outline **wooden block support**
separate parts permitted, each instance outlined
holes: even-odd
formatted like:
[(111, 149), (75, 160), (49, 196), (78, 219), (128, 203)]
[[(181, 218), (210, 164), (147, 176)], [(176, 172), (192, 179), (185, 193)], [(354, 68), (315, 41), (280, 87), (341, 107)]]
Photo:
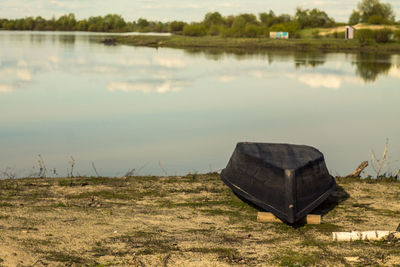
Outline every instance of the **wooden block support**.
[[(276, 216), (269, 212), (258, 212), (257, 217), (257, 221), (260, 222), (275, 222), (282, 223), (282, 220), (276, 217)], [(321, 224), (321, 215), (314, 215), (310, 214), (306, 216), (305, 221), (306, 224)]]

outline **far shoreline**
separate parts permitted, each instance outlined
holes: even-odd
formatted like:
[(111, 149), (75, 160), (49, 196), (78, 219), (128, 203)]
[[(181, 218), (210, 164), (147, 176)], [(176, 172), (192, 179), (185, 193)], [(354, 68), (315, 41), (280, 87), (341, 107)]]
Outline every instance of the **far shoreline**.
[(119, 44), (135, 46), (149, 47), (160, 48), (158, 47), (179, 48), (207, 48), (234, 49), (241, 49), (249, 51), (254, 50), (274, 50), (297, 51), (312, 51), (335, 52), (376, 52), (400, 54), (400, 43), (391, 42), (391, 43), (380, 44), (373, 42), (369, 44), (360, 44), (358, 40), (346, 40), (330, 38), (312, 39), (290, 39), (286, 40), (280, 39), (258, 38), (232, 38), (212, 37), (208, 36), (202, 37), (192, 37), (177, 35), (166, 36), (142, 35), (119, 36), (111, 40), (104, 40), (104, 44)]

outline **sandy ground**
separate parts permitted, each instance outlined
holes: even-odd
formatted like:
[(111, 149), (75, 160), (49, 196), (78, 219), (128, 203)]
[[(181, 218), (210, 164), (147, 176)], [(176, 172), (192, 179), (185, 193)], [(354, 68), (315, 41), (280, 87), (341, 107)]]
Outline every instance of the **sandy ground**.
[(323, 214), (323, 225), (294, 227), (280, 223), (257, 223), (256, 218), (258, 210), (239, 200), (220, 180), (217, 174), (203, 175), (190, 175), (183, 177), (132, 177), (125, 179), (93, 178), (0, 180), (0, 266), (353, 266), (400, 266), (400, 242), (394, 241), (337, 243), (331, 240), (331, 231), (372, 230), (395, 230), (400, 221), (400, 182), (347, 180), (338, 179), (339, 186), (329, 199), (313, 212)]
[[(385, 28), (388, 28), (394, 30), (398, 30), (399, 28), (398, 26), (394, 25), (373, 25), (361, 24), (362, 23), (353, 26), (356, 30), (361, 29), (366, 29), (377, 30)], [(321, 28), (321, 30), (320, 35), (324, 36), (336, 32), (345, 32), (345, 30), (346, 26), (342, 26), (340, 27), (325, 29)]]

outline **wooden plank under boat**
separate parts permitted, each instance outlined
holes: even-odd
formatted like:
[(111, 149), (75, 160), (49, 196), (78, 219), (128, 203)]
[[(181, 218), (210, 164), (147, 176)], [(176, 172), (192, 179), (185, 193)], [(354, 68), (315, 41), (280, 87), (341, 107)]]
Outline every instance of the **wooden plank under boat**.
[(336, 185), (335, 179), (329, 173), (326, 166), (323, 154), (313, 147), (302, 145), (242, 142), (244, 143), (238, 143), (226, 168), (221, 171), (221, 179), (236, 193), (256, 205), (272, 213), (279, 218), (289, 223), (295, 223), (303, 218), (325, 200), (327, 199)]

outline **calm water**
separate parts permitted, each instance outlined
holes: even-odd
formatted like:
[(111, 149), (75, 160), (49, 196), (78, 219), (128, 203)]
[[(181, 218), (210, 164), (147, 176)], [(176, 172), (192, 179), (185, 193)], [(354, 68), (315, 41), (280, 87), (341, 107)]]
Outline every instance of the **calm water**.
[[(394, 160), (400, 160), (400, 125), (399, 121), (400, 79), (400, 56), (366, 54), (269, 52), (251, 54), (238, 51), (158, 49), (123, 46), (105, 46), (97, 42), (105, 35), (48, 33), (20, 33), (0, 32), (0, 170), (14, 172), (19, 176), (26, 176), (38, 171), (39, 153), (48, 170), (55, 168), (58, 175), (67, 175), (72, 155), (75, 160), (74, 175), (95, 175), (93, 161), (100, 175), (121, 176), (134, 167), (138, 174), (170, 175), (213, 171), (225, 167), (237, 141), (281, 142), (313, 145), (324, 153), (331, 174), (348, 174), (362, 161), (371, 159), (371, 148), (381, 155), (386, 138), (389, 138), (389, 156)], [(393, 162), (392, 169), (400, 168), (400, 162)]]

